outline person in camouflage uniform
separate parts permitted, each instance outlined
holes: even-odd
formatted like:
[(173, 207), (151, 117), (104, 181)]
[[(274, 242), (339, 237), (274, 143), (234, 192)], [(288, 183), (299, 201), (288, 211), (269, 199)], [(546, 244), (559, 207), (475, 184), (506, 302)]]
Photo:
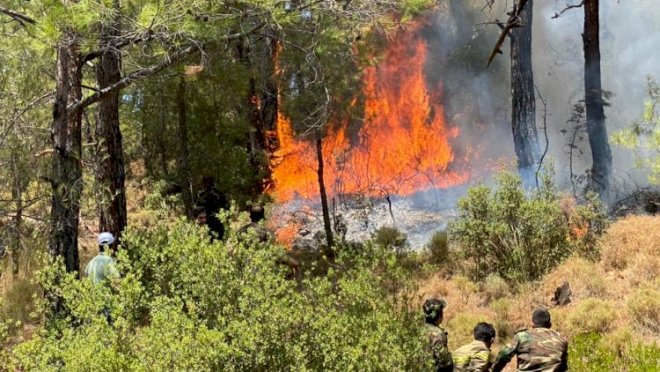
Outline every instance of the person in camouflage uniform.
[(424, 334), (425, 340), (427, 344), (427, 349), (433, 357), (436, 372), (451, 372), (453, 368), (452, 358), (448, 348), (447, 332), (439, 326), (443, 319), (443, 311), (447, 304), (444, 300), (434, 299), (427, 299), (423, 305), (423, 310), (425, 315)]
[(473, 331), (474, 337), (474, 341), (455, 350), (452, 355), (454, 367), (454, 372), (489, 372), (494, 358), (491, 353), (490, 349), (496, 335), (494, 327), (490, 324), (481, 322), (477, 324)]
[(561, 372), (568, 371), (568, 343), (566, 339), (557, 332), (551, 329), (551, 322), (550, 313), (545, 309), (539, 309), (534, 312), (532, 317), (533, 327), (531, 330), (524, 330), (517, 333), (516, 334), (511, 345), (507, 345), (498, 355), (493, 367), (493, 372), (500, 372), (512, 358), (515, 354), (517, 357), (517, 367), (518, 371), (552, 372)]

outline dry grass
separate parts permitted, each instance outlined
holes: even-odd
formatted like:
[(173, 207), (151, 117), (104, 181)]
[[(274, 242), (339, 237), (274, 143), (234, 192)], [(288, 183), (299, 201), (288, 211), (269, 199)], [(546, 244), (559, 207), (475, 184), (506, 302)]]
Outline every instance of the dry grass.
[[(603, 340), (616, 349), (628, 344), (632, 333), (639, 342), (640, 331), (647, 342), (660, 342), (660, 281), (655, 280), (660, 274), (660, 217), (644, 216), (630, 216), (613, 224), (601, 240), (602, 258), (600, 262), (593, 262), (574, 256), (537, 282), (520, 285), (515, 288), (507, 287), (494, 278), (480, 285), (471, 282), (463, 276), (448, 278), (439, 274), (423, 280), (420, 284), (419, 294), (422, 299), (433, 296), (445, 298), (449, 305), (446, 312), (444, 325), (450, 336), (450, 348), (470, 340), (472, 327), (479, 321), (491, 321), (503, 338), (500, 343), (507, 341), (515, 330), (530, 327), (532, 311), (540, 306), (549, 307), (556, 328), (569, 338), (583, 332), (596, 331), (604, 334)], [(562, 307), (553, 307), (551, 300), (554, 290), (567, 280), (572, 290), (572, 303)]]
[(646, 216), (630, 216), (616, 222), (611, 226), (602, 240), (602, 262), (606, 269), (616, 269), (621, 270), (631, 267), (634, 271), (636, 265), (649, 258), (658, 258), (660, 255), (660, 217)]

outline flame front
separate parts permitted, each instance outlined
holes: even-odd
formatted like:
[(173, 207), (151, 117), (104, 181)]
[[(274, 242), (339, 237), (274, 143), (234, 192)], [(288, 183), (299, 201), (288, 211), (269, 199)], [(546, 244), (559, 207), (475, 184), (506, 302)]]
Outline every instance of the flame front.
[[(467, 180), (468, 174), (449, 171), (448, 167), (455, 158), (449, 141), (459, 135), (458, 129), (445, 124), (443, 107), (440, 103), (440, 92), (429, 90), (425, 80), (424, 68), (428, 53), (426, 45), (417, 30), (399, 33), (390, 43), (381, 62), (376, 66), (368, 67), (363, 71), (362, 92), (365, 98), (364, 122), (353, 144), (347, 137), (345, 125), (330, 133), (323, 139), (324, 173), (325, 184), (329, 195), (363, 194), (373, 196), (396, 195), (408, 195), (430, 188), (442, 188), (462, 183)], [(291, 122), (280, 112), (277, 124), (278, 149), (275, 153), (272, 168), (273, 185), (271, 192), (278, 202), (288, 201), (297, 197), (311, 199), (319, 196), (316, 152), (312, 143), (296, 139)]]

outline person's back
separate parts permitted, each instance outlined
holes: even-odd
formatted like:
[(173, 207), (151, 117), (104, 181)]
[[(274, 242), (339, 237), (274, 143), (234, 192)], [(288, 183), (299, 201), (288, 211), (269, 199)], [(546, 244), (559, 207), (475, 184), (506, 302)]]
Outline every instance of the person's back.
[[(518, 332), (514, 337), (512, 343), (501, 350), (494, 365), (493, 370), (495, 372), (501, 371), (514, 355), (517, 357), (517, 367), (518, 371), (552, 372), (563, 372), (568, 370), (568, 343), (564, 337), (558, 332), (551, 329), (550, 316), (547, 310), (537, 310), (533, 315), (534, 328)], [(539, 316), (542, 320), (538, 320)]]
[(478, 323), (474, 330), (474, 341), (455, 350), (452, 354), (453, 363), (455, 372), (489, 372), (493, 359), (490, 348), (495, 338), (496, 334), (495, 330), (492, 325), (485, 323)]
[(104, 282), (109, 279), (114, 277), (118, 277), (119, 274), (115, 266), (114, 259), (108, 256), (101, 252), (90, 261), (86, 267), (85, 271), (85, 275), (91, 279), (95, 284)]
[(119, 273), (116, 268), (114, 259), (103, 252), (106, 251), (110, 251), (109, 247), (112, 247), (115, 242), (115, 238), (110, 232), (104, 232), (98, 235), (99, 250), (99, 254), (92, 259), (87, 265), (85, 271), (85, 276), (91, 279), (94, 284), (102, 283), (111, 278), (119, 277)]
[(446, 306), (446, 301), (435, 299), (429, 299), (424, 302), (423, 309), (425, 316), (425, 321), (422, 332), (425, 339), (426, 346), (433, 359), (435, 367), (435, 371), (440, 372), (449, 372), (453, 370), (452, 357), (448, 349), (448, 343), (447, 332), (439, 326), (443, 318), (443, 311)]

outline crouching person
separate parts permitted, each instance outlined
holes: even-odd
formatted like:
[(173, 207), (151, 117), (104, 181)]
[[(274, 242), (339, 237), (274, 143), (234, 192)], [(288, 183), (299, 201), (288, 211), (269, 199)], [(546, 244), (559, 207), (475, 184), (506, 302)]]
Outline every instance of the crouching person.
[(494, 358), (491, 353), (490, 349), (497, 333), (491, 324), (481, 322), (477, 324), (473, 331), (474, 337), (474, 341), (455, 350), (452, 356), (455, 372), (489, 372)]
[(512, 343), (501, 350), (496, 359), (493, 366), (493, 371), (498, 372), (503, 370), (506, 364), (510, 362), (514, 355), (517, 357), (517, 371), (521, 372), (525, 371), (542, 372), (563, 372), (568, 371), (568, 341), (559, 333), (551, 329), (551, 319), (550, 314), (547, 309), (542, 308), (535, 311), (532, 316), (533, 329), (517, 332)]

